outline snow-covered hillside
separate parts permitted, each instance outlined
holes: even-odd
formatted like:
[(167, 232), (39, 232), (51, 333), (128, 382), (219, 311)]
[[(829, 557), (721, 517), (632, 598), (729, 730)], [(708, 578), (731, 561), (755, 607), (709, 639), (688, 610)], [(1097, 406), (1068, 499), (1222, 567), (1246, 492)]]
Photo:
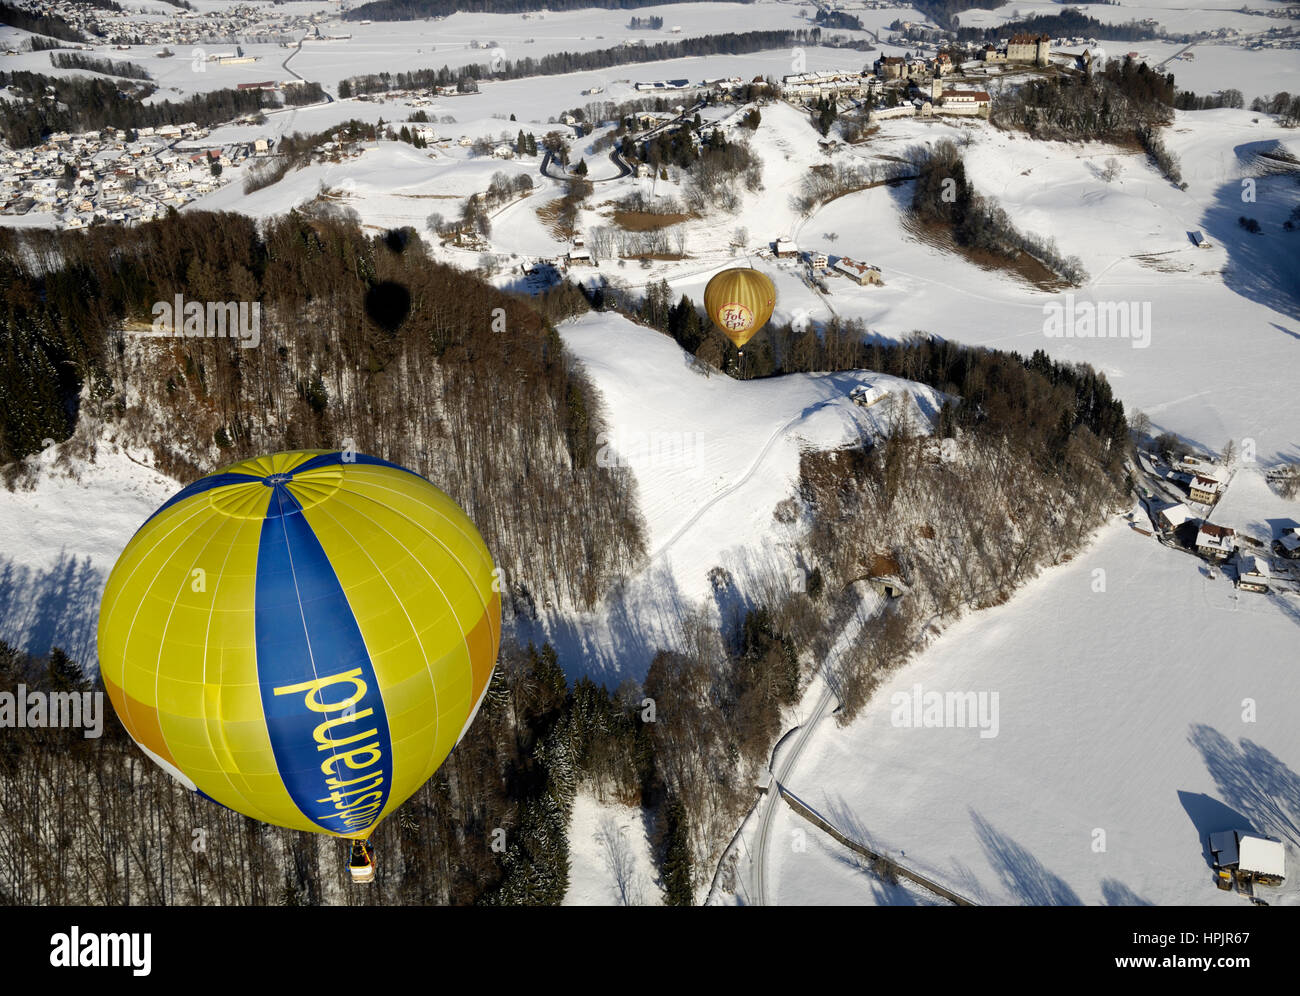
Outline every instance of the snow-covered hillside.
[(96, 662), (95, 638), (101, 594), (113, 565), (135, 530), (182, 485), (147, 466), (148, 454), (127, 452), (110, 443), (101, 443), (92, 463), (75, 458), (62, 465), (56, 463), (61, 447), (52, 447), (31, 459), (36, 466), (35, 489), (0, 492), (0, 639), (39, 656), (60, 645), (78, 663)]
[[(795, 535), (772, 517), (777, 503), (795, 494), (801, 448), (831, 449), (868, 439), (886, 428), (896, 403), (909, 413), (918, 431), (925, 431), (942, 398), (929, 387), (866, 371), (738, 381), (717, 373), (706, 377), (672, 339), (613, 314), (588, 314), (561, 327), (565, 344), (585, 366), (603, 400), (609, 430), (598, 458), (629, 468), (636, 477), (650, 554), (647, 566), (612, 593), (597, 613), (543, 616), (536, 633), (558, 647), (561, 664), (574, 676), (587, 673), (613, 687), (624, 677), (642, 678), (656, 650), (680, 646), (683, 613), (715, 598), (708, 576), (712, 567), (725, 567), (748, 594), (774, 583), (787, 591), (803, 574), (790, 543)], [(848, 396), (857, 385), (877, 386), (892, 397), (870, 408), (857, 406)]]
[[(861, 716), (844, 729), (824, 720), (791, 776), (788, 788), (844, 831), (981, 904), (1242, 904), (1242, 898), (1215, 890), (1206, 858), (1205, 834), (1230, 827), (1252, 828), (1285, 841), (1290, 882), (1280, 890), (1258, 890), (1269, 902), (1300, 903), (1300, 704), (1295, 647), (1300, 611), (1295, 601), (1238, 591), (1222, 573), (1210, 580), (1199, 562), (1115, 522), (1075, 561), (1033, 580), (1005, 606), (968, 616), (884, 685)], [(781, 805), (769, 853), (769, 902), (807, 901), (824, 878), (827, 895), (838, 895), (844, 868), (790, 848), (791, 831), (811, 826)], [(898, 725), (919, 692), (997, 694), (995, 737), (975, 727)]]

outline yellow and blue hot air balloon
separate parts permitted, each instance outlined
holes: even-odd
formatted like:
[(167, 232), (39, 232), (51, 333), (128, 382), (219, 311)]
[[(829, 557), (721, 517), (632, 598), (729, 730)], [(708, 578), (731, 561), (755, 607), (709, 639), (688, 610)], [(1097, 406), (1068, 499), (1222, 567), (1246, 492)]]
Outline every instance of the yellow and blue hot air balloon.
[(107, 583), (99, 618), (98, 649), (103, 682), (120, 719), (141, 749), (184, 783), (223, 805), (267, 823), (360, 840), (431, 777), (471, 723), (492, 675), (500, 641), (500, 603), (491, 556), (473, 523), (448, 496), (420, 475), (382, 460), (357, 454), (315, 450), (279, 453), (238, 463), (188, 485), (151, 516), (128, 542)]

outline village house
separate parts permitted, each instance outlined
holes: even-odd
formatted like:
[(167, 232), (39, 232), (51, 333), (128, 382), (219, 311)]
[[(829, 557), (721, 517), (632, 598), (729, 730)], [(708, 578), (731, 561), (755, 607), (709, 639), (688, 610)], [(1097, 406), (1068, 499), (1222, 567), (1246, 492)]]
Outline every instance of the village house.
[(1214, 560), (1224, 560), (1236, 549), (1236, 536), (1233, 528), (1205, 522), (1201, 524), (1195, 543), (1197, 552), (1202, 555)]
[(1273, 544), (1274, 551), (1280, 556), (1290, 559), (1300, 559), (1300, 527), (1289, 527), (1283, 531), (1281, 535)]
[(941, 91), (939, 97), (943, 113), (948, 114), (966, 114), (987, 117), (991, 104), (991, 97), (986, 91), (975, 91), (947, 89)]
[(1203, 504), (1212, 505), (1219, 499), (1223, 487), (1220, 481), (1204, 475), (1196, 474), (1192, 478), (1188, 486), (1190, 499)]
[(566, 261), (569, 266), (588, 266), (596, 265), (589, 248), (585, 246), (583, 238), (579, 236), (574, 238), (573, 245), (566, 257)]
[(839, 257), (832, 269), (838, 274), (847, 276), (861, 286), (883, 284), (880, 268), (845, 257)]
[(1175, 530), (1188, 521), (1196, 521), (1196, 517), (1185, 503), (1177, 503), (1161, 510), (1157, 514), (1158, 524), (1162, 530), (1167, 532)]
[(893, 56), (882, 56), (875, 61), (873, 68), (875, 75), (884, 80), (909, 78), (910, 66), (904, 58)]
[(1236, 558), (1237, 576), (1237, 587), (1242, 589), (1256, 592), (1267, 593), (1270, 585), (1271, 575), (1267, 562), (1264, 558), (1238, 551)]
[(797, 256), (798, 252), (796, 244), (791, 240), (787, 238), (779, 238), (773, 245), (773, 249), (774, 255), (778, 258), (793, 258)]
[(1220, 889), (1229, 890), (1236, 880), (1237, 884), (1256, 883), (1272, 886), (1280, 885), (1285, 880), (1285, 850), (1279, 839), (1239, 830), (1229, 830), (1208, 834), (1208, 845)]

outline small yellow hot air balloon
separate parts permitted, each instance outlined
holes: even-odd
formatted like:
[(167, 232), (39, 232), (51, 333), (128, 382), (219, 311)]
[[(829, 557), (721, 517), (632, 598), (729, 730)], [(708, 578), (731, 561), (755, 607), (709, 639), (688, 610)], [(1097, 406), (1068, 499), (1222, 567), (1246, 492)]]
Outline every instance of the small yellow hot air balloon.
[(776, 294), (772, 281), (764, 274), (754, 269), (746, 267), (727, 269), (715, 275), (706, 286), (704, 297), (707, 313), (716, 326), (740, 349), (767, 323), (773, 312)]

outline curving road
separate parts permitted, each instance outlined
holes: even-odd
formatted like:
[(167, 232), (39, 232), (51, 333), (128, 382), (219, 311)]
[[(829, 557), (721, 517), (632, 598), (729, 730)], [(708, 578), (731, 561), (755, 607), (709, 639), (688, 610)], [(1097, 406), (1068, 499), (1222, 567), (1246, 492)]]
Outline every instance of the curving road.
[[(751, 855), (750, 870), (750, 901), (755, 905), (765, 905), (765, 866), (769, 837), (775, 814), (781, 802), (779, 786), (786, 781), (817, 726), (828, 714), (834, 711), (835, 696), (829, 682), (808, 719), (796, 729), (794, 741), (777, 769), (772, 771), (773, 784), (759, 805), (762, 809)], [(839, 636), (829, 652), (823, 665), (823, 673), (829, 670), (844, 652), (860, 630), (876, 620), (887, 604), (882, 598), (873, 613), (864, 619), (860, 618), (858, 609), (847, 619)], [(774, 753), (781, 747), (779, 741), (773, 749)]]

